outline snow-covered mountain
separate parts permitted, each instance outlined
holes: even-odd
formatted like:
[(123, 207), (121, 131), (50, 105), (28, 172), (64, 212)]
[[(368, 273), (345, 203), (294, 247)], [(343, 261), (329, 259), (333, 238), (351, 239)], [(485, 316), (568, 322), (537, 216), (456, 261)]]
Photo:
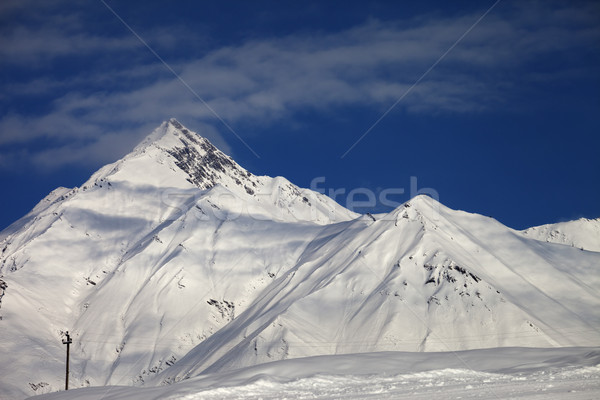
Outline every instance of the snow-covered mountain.
[(0, 233), (0, 352), (0, 397), (16, 397), (58, 390), (63, 386), (64, 347), (61, 342), (67, 329), (74, 340), (71, 350), (71, 386), (166, 384), (206, 372), (216, 372), (277, 360), (309, 356), (381, 351), (446, 351), (507, 346), (555, 347), (600, 345), (600, 274), (600, 253), (587, 245), (581, 248), (544, 242), (540, 231), (515, 231), (490, 218), (450, 209), (428, 197), (418, 196), (388, 214), (360, 216), (320, 194), (294, 185), (285, 179), (252, 175), (204, 139), (173, 120), (163, 123), (126, 157), (97, 171), (80, 189), (57, 189), (39, 203), (30, 213)]
[(578, 220), (545, 225), (529, 228), (523, 231), (523, 235), (539, 240), (554, 243), (564, 244), (586, 250), (600, 252), (600, 218), (592, 219), (580, 218)]

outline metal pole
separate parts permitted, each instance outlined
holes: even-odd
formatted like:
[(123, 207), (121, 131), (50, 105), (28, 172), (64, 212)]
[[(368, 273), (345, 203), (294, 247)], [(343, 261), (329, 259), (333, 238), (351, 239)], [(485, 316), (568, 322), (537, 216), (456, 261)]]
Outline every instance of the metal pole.
[(62, 343), (67, 345), (66, 360), (66, 371), (65, 386), (65, 390), (68, 390), (69, 376), (69, 361), (70, 345), (72, 342), (72, 340), (69, 335), (68, 330), (66, 333), (66, 340), (62, 339)]

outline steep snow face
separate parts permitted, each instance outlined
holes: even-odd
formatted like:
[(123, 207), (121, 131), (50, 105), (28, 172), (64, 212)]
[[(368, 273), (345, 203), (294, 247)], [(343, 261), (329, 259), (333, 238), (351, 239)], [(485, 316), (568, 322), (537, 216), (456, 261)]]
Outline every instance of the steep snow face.
[(538, 240), (553, 243), (563, 244), (585, 250), (600, 252), (600, 218), (592, 219), (581, 218), (577, 220), (573, 221), (550, 224), (529, 228), (521, 232), (524, 236)]
[(533, 346), (598, 345), (600, 323), (597, 319), (600, 253), (542, 242), (505, 227), (493, 219), (449, 209), (427, 197), (418, 197), (388, 214), (371, 217), (354, 214), (323, 195), (298, 187), (281, 177), (253, 176), (201, 137), (172, 120), (164, 123), (124, 158), (97, 171), (81, 188), (55, 190), (27, 215), (0, 234), (0, 346), (4, 362), (0, 364), (0, 397), (16, 397), (60, 389), (63, 384), (64, 347), (60, 340), (67, 329), (74, 340), (71, 349), (71, 386), (141, 384), (172, 382), (207, 371), (217, 371), (269, 361), (305, 356), (388, 350), (432, 351), (504, 346)]

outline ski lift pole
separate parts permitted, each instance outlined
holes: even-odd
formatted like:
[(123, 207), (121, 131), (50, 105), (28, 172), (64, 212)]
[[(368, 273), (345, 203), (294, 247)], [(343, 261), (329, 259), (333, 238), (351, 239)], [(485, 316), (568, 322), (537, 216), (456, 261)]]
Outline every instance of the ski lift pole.
[(67, 348), (66, 353), (66, 371), (65, 386), (65, 390), (68, 390), (69, 378), (69, 361), (70, 345), (72, 342), (72, 340), (70, 336), (68, 330), (66, 333), (66, 341), (64, 338), (62, 341), (63, 344), (66, 344)]

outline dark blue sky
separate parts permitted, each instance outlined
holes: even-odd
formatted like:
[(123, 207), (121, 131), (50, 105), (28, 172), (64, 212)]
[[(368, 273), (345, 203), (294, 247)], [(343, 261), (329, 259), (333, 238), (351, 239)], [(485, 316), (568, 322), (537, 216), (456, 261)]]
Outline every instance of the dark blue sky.
[[(315, 178), (322, 177), (319, 188), (341, 192), (336, 199), (345, 206), (348, 192), (362, 188), (377, 194), (386, 189), (404, 189), (393, 201), (409, 200), (411, 176), (419, 188), (431, 188), (448, 207), (489, 215), (516, 229), (581, 217), (600, 217), (600, 8), (595, 1), (403, 2), (290, 2), (104, 1), (6, 1), (0, 5), (0, 230), (22, 216), (55, 187), (80, 185), (99, 167), (120, 158), (164, 120), (173, 117), (210, 140), (253, 173), (284, 176), (301, 187), (309, 187)], [(386, 204), (378, 204), (368, 211), (388, 211)]]

